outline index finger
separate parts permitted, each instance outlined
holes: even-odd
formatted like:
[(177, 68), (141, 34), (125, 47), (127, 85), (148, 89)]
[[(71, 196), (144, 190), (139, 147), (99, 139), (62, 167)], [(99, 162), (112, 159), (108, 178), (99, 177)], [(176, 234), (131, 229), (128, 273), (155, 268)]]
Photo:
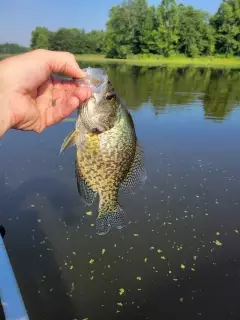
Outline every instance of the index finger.
[(64, 74), (73, 78), (82, 78), (86, 77), (87, 74), (80, 68), (76, 60), (74, 55), (68, 52), (55, 51), (40, 49), (40, 53), (41, 51), (44, 56), (45, 54), (47, 64), (49, 68), (49, 73), (53, 72), (60, 73)]

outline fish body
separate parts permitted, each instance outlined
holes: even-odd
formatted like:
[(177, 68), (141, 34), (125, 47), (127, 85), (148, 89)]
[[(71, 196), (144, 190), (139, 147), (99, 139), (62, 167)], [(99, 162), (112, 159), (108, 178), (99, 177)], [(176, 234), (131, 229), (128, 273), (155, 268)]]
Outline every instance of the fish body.
[[(75, 130), (66, 137), (61, 149), (62, 151), (71, 145), (76, 145), (76, 152), (75, 169), (77, 181), (78, 192), (87, 205), (91, 205), (95, 199), (96, 195), (99, 194), (99, 204), (98, 215), (96, 221), (96, 228), (97, 234), (102, 235), (107, 234), (112, 227), (120, 229), (126, 225), (124, 211), (118, 203), (118, 198), (119, 190), (122, 189), (132, 192), (138, 184), (143, 185), (146, 179), (146, 173), (143, 161), (143, 153), (137, 138), (133, 121), (131, 115), (123, 104), (109, 81), (105, 72), (101, 69), (88, 68), (84, 71), (88, 72), (90, 85), (94, 86), (95, 91), (90, 99), (80, 106), (79, 105)], [(99, 82), (100, 89), (94, 85)], [(95, 79), (101, 78), (98, 82)]]

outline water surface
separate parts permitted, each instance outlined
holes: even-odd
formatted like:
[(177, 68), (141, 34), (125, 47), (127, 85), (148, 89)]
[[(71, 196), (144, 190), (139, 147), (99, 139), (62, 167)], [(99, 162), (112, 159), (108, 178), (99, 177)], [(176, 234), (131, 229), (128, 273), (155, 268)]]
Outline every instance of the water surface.
[[(240, 71), (185, 68), (149, 68), (109, 65), (107, 69), (112, 82), (133, 115), (137, 133), (144, 149), (148, 179), (144, 188), (131, 198), (121, 197), (121, 203), (125, 210), (130, 223), (123, 231), (114, 230), (106, 236), (97, 236), (94, 227), (97, 202), (90, 208), (84, 206), (78, 196), (74, 174), (74, 148), (68, 149), (62, 156), (58, 155), (63, 140), (73, 127), (75, 122), (67, 121), (39, 133), (9, 131), (1, 142), (0, 193), (0, 218), (7, 231), (6, 244), (31, 320), (116, 319), (214, 319), (223, 320), (240, 318), (239, 296), (240, 286), (240, 212), (239, 207), (240, 165), (239, 139), (240, 135)], [(85, 214), (91, 209), (92, 215)]]

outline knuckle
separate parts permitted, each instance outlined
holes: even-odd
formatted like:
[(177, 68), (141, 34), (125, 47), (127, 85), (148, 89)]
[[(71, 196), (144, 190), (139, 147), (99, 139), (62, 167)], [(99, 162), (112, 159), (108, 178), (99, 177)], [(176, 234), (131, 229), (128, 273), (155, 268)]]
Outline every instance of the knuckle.
[(71, 52), (65, 52), (66, 56), (67, 57), (71, 59), (72, 59), (76, 60), (75, 59), (74, 53), (73, 55)]
[(45, 54), (46, 50), (47, 49), (43, 49), (39, 48), (40, 49), (36, 49), (32, 51), (35, 52), (35, 53), (40, 55), (41, 54)]

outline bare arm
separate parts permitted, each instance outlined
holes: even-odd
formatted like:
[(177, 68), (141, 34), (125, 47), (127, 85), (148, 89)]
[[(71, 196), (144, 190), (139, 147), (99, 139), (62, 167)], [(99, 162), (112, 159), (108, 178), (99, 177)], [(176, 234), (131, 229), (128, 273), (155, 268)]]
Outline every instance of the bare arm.
[(84, 78), (86, 75), (79, 67), (73, 55), (66, 52), (57, 52), (40, 49), (5, 59), (0, 62), (0, 138), (10, 128), (22, 130), (30, 130), (40, 133), (47, 127), (56, 124), (68, 116), (85, 100), (90, 97), (91, 93), (89, 88), (78, 87), (74, 81), (64, 82), (51, 78), (52, 72), (63, 73), (72, 78)]

